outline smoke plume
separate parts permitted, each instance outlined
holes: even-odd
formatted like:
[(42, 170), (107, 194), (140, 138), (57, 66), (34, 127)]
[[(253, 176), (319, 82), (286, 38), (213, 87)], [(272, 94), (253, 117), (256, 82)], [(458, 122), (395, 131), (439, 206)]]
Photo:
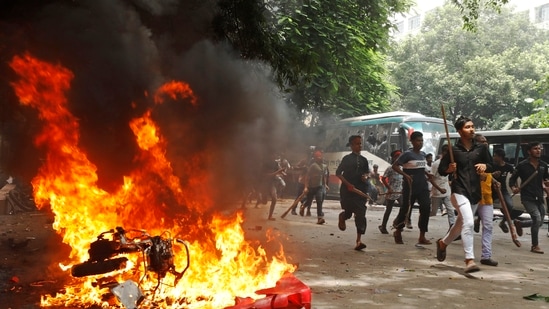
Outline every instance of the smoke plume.
[[(0, 30), (0, 36), (6, 44), (0, 47), (2, 71), (7, 73), (2, 81), (2, 93), (9, 93), (9, 79), (14, 77), (5, 64), (14, 55), (28, 52), (42, 60), (62, 64), (75, 74), (68, 97), (72, 113), (79, 118), (81, 131), (81, 146), (98, 169), (100, 185), (108, 190), (120, 185), (123, 175), (135, 168), (136, 142), (128, 123), (154, 105), (152, 98), (156, 89), (166, 81), (177, 80), (188, 83), (199, 100), (195, 108), (184, 102), (167, 102), (153, 108), (153, 118), (161, 126), (161, 133), (168, 142), (168, 155), (177, 174), (185, 185), (185, 176), (193, 172), (185, 168), (193, 154), (205, 152), (213, 156), (213, 165), (195, 168), (208, 170), (212, 176), (212, 194), (219, 205), (238, 198), (260, 168), (262, 159), (272, 153), (287, 148), (287, 129), (291, 126), (290, 115), (277, 89), (270, 80), (271, 72), (266, 64), (240, 60), (228, 46), (208, 40), (210, 23), (216, 11), (215, 1), (182, 1), (168, 0), (158, 1), (87, 0), (83, 1), (11, 1), (4, 5)], [(23, 111), (26, 120), (13, 127), (13, 135), (23, 138), (34, 131), (40, 122), (32, 117), (32, 113)], [(31, 141), (13, 142), (13, 153), (40, 153), (32, 150)], [(29, 162), (26, 166), (32, 169), (39, 158), (23, 155)], [(16, 100), (12, 93), (5, 100)]]

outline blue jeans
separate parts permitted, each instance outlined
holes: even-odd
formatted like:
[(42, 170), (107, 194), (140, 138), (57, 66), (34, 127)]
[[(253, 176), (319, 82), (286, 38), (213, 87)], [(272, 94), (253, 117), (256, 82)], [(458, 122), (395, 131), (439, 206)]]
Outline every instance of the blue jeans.
[(324, 193), (323, 186), (318, 186), (320, 187), (316, 187), (310, 188), (308, 189), (306, 201), (303, 205), (304, 208), (310, 209), (314, 198), (316, 202), (317, 206), (317, 217), (319, 218), (323, 218), (324, 216), (323, 209)]
[(504, 199), (505, 203), (510, 214), (511, 220), (517, 219), (521, 214), (522, 216), (523, 211), (515, 209), (513, 205), (513, 202), (510, 194), (506, 191), (502, 191), (502, 195)]
[(480, 205), (477, 210), (477, 212), (482, 222), (482, 244), (481, 259), (488, 259), (492, 257), (492, 245), (493, 223), (493, 205)]
[(545, 208), (544, 204), (542, 200), (534, 201), (530, 201), (522, 200), (522, 203), (527, 212), (530, 214), (532, 221), (531, 232), (532, 246), (538, 246), (539, 242), (538, 241), (538, 233), (540, 228), (543, 224), (543, 220), (545, 216)]

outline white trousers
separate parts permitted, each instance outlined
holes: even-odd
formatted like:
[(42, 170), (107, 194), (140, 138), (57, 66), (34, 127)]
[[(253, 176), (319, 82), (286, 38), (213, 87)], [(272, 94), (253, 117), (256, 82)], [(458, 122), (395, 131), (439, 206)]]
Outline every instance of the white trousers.
[(474, 259), (474, 239), (473, 235), (474, 217), (478, 204), (471, 205), (470, 201), (463, 195), (454, 193), (451, 196), (451, 201), (458, 214), (454, 225), (449, 230), (444, 238), (442, 239), (445, 244), (448, 245), (460, 235), (462, 240), (465, 255), (465, 259)]

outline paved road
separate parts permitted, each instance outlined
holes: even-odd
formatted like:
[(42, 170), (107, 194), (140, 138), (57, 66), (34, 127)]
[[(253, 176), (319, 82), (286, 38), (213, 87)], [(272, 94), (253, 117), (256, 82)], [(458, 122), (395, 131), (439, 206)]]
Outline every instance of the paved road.
[[(353, 219), (347, 220), (347, 230), (342, 232), (337, 228), (337, 216), (340, 210), (338, 201), (327, 201), (325, 205), (326, 225), (317, 225), (313, 210), (313, 217), (302, 217), (289, 214), (284, 220), (279, 217), (292, 201), (285, 200), (278, 203), (275, 213), (277, 221), (266, 221), (268, 208), (265, 204), (261, 209), (247, 209), (244, 225), (272, 228), (281, 232), (287, 259), (300, 266), (294, 274), (313, 290), (313, 308), (411, 308), (549, 308), (548, 302), (526, 300), (522, 297), (536, 293), (549, 297), (549, 241), (546, 225), (540, 233), (540, 247), (548, 252), (542, 255), (529, 252), (530, 236), (528, 228), (520, 239), (522, 247), (518, 248), (511, 241), (509, 234), (505, 234), (496, 226), (494, 230), (493, 257), (500, 262), (498, 267), (480, 265), (482, 271), (466, 275), (462, 270), (464, 266), (461, 242), (456, 240), (448, 249), (446, 262), (441, 263), (436, 260), (436, 248), (434, 244), (419, 248), (415, 246), (418, 235), (417, 226), (403, 233), (404, 245), (395, 244), (392, 235), (382, 235), (377, 228), (384, 212), (384, 206), (370, 207), (367, 212), (368, 224), (367, 232), (363, 239), (368, 247), (362, 252), (353, 250), (356, 234)], [(448, 227), (446, 216), (431, 217), (427, 237), (433, 241), (443, 236)], [(475, 234), (475, 252), (478, 260), (480, 256), (480, 234)], [(418, 212), (415, 208), (412, 217), (415, 223), (418, 217)], [(399, 208), (395, 208), (391, 217), (395, 217)]]

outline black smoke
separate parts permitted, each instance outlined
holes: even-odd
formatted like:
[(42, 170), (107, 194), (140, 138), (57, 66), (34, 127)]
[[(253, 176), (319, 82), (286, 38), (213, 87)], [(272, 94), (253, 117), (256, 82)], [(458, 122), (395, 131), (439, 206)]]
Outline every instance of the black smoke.
[(211, 191), (220, 205), (241, 194), (243, 180), (253, 178), (263, 157), (272, 152), (285, 150), (291, 145), (299, 144), (294, 135), (288, 140), (287, 132), (293, 125), (283, 97), (271, 81), (270, 67), (262, 63), (239, 59), (238, 53), (222, 42), (213, 41), (211, 22), (217, 12), (216, 2), (209, 0), (176, 1), (172, 0), (154, 1), (135, 0), (33, 1), (4, 1), (0, 10), (0, 37), (4, 43), (0, 47), (1, 73), (5, 73), (0, 81), (3, 135), (8, 140), (10, 163), (6, 169), (32, 176), (40, 163), (40, 149), (33, 149), (32, 137), (41, 126), (33, 111), (20, 107), (9, 85), (16, 77), (7, 64), (13, 56), (27, 52), (41, 60), (62, 64), (75, 74), (68, 97), (71, 111), (80, 120), (81, 134), (81, 145), (92, 162), (97, 165), (101, 186), (107, 190), (118, 188), (124, 176), (137, 167), (134, 159), (137, 147), (128, 123), (153, 105), (152, 94), (163, 83), (172, 80), (187, 81), (199, 99), (197, 108), (192, 108), (185, 102), (168, 102), (154, 109), (153, 116), (169, 143), (168, 154), (176, 172), (183, 182), (190, 171), (180, 169), (193, 154), (206, 151), (215, 157), (212, 165), (195, 168), (206, 169), (215, 176)]

